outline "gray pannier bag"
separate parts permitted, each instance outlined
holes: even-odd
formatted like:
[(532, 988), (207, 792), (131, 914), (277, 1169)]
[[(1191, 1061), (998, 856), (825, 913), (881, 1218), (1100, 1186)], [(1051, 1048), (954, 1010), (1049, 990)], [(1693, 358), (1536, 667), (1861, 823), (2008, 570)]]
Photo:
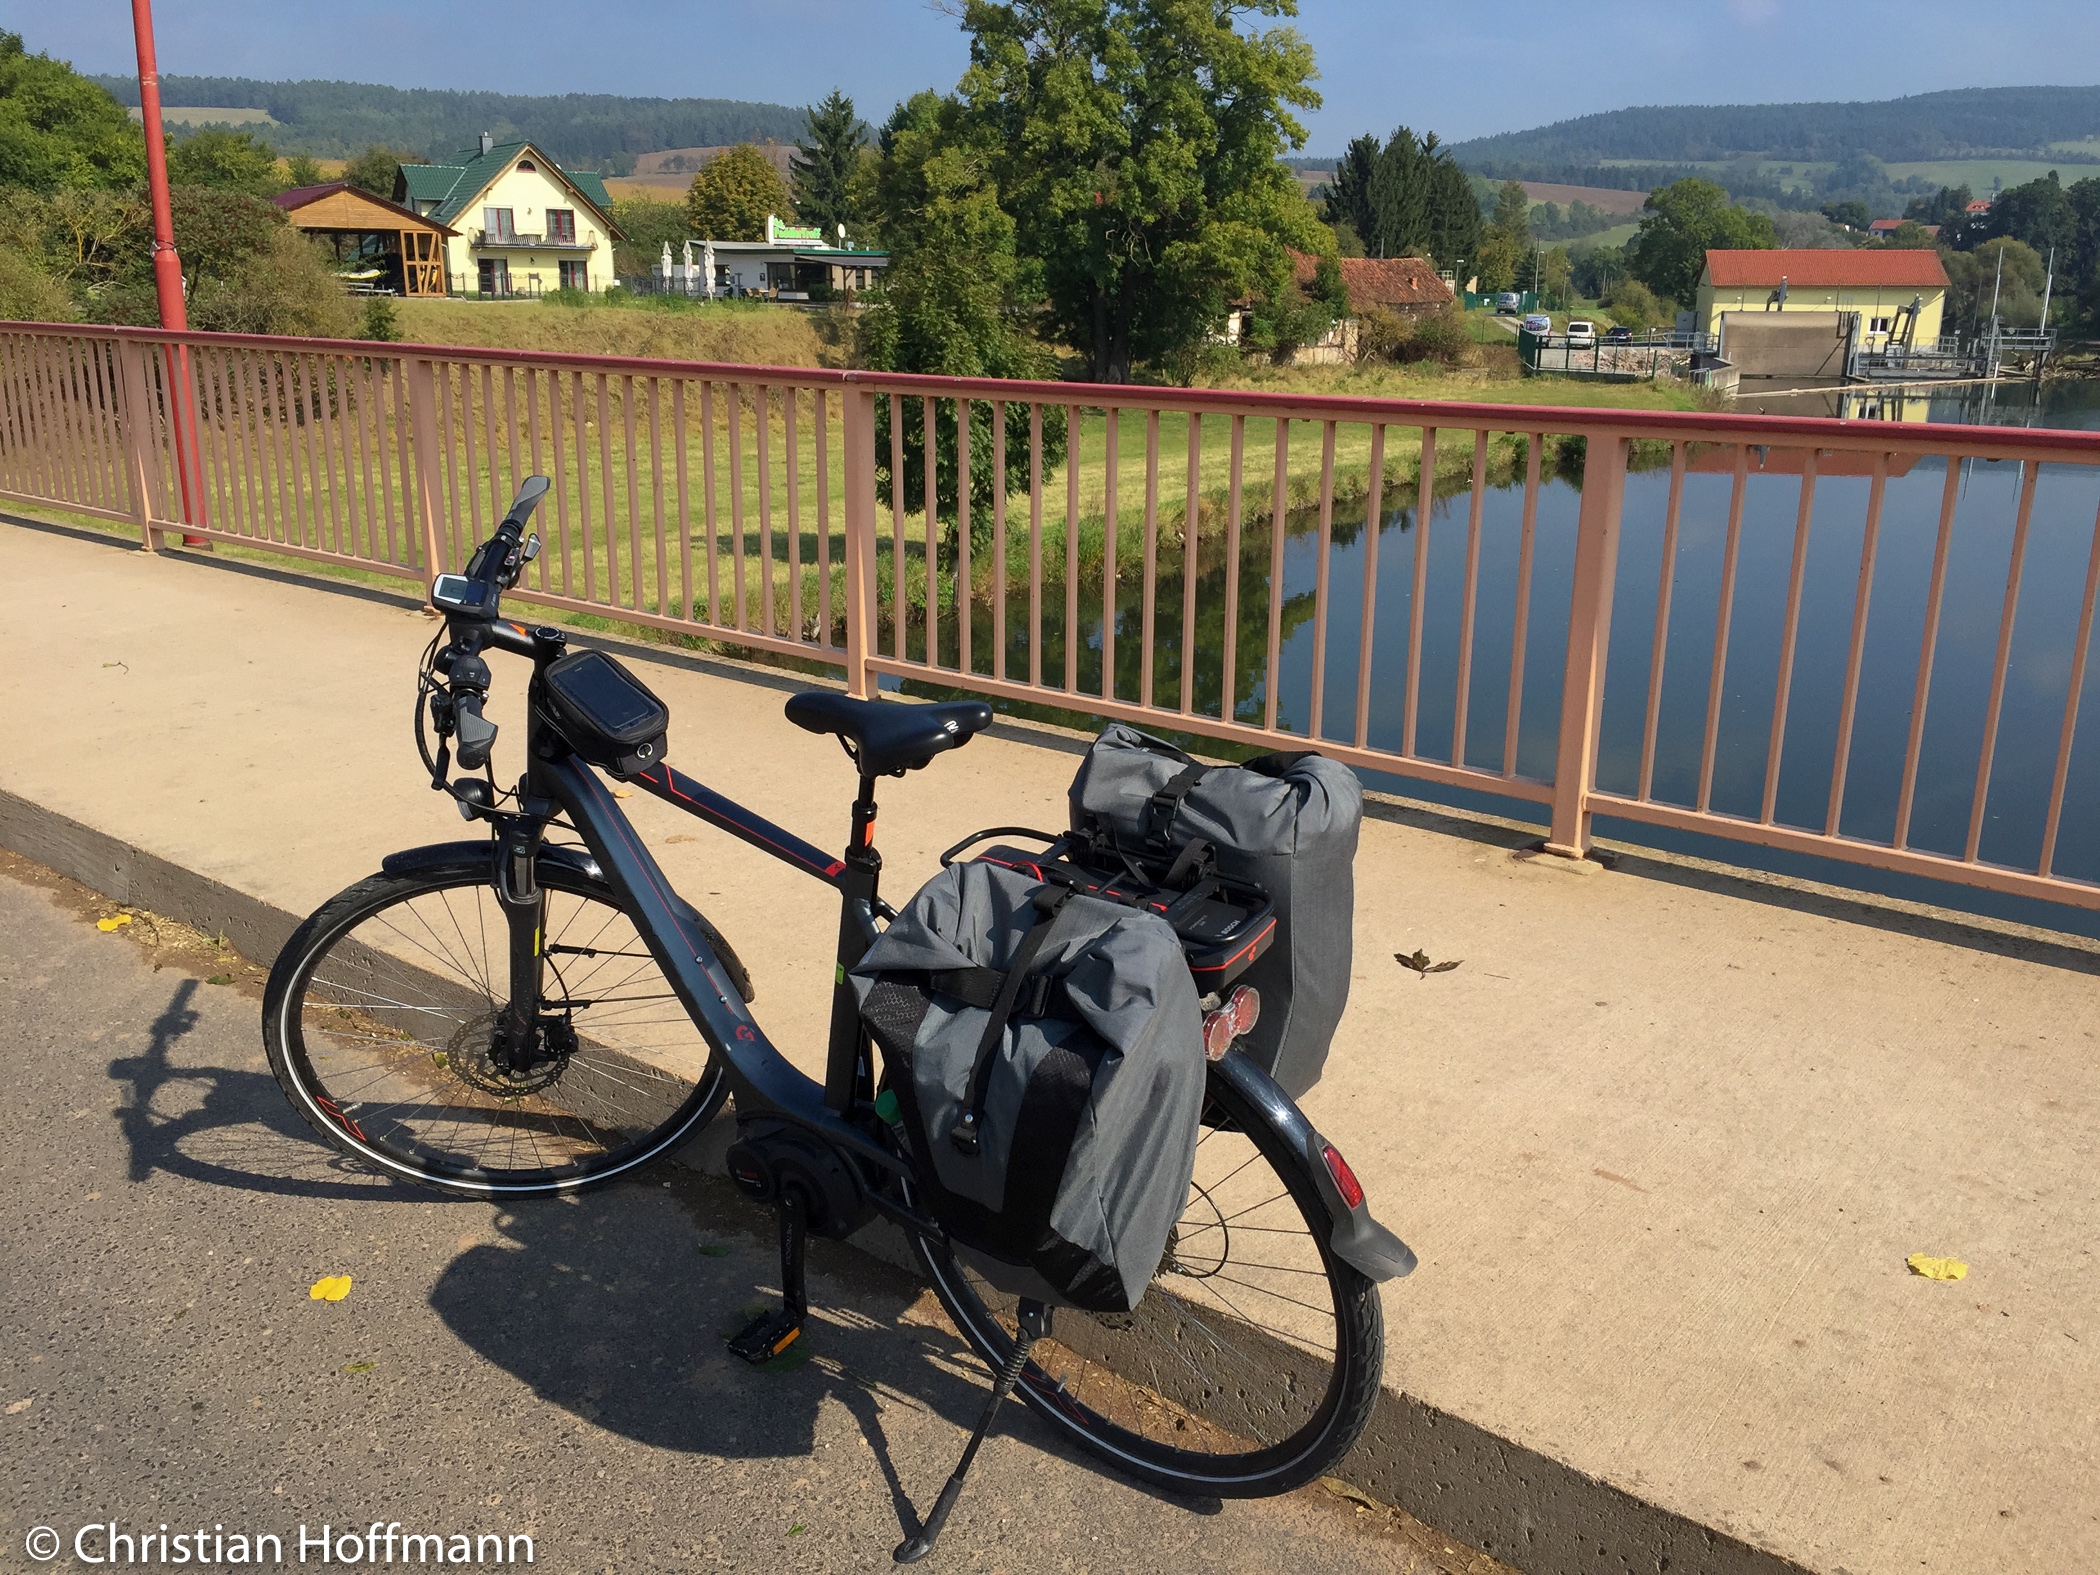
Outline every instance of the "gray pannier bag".
[(1069, 791), (1074, 856), (1103, 869), (1126, 868), (1171, 888), (1213, 865), (1218, 876), (1256, 886), (1276, 905), (1278, 936), (1240, 978), (1261, 995), (1260, 1019), (1239, 1046), (1295, 1098), (1317, 1083), (1349, 993), (1353, 937), (1353, 867), (1362, 816), (1362, 786), (1350, 768), (1312, 752), (1271, 754), (1236, 766), (1204, 766), (1174, 746), (1122, 724), (1110, 724), (1091, 746)]
[(936, 1184), (923, 1204), (946, 1229), (960, 1256), (1000, 1290), (1049, 1303), (1111, 1313), (1133, 1309), (1156, 1273), (1190, 1187), (1206, 1074), (1197, 994), (1175, 932), (1158, 916), (1039, 882), (996, 865), (955, 863), (922, 888), (851, 972), (864, 1022), (883, 1054), (903, 1136)]

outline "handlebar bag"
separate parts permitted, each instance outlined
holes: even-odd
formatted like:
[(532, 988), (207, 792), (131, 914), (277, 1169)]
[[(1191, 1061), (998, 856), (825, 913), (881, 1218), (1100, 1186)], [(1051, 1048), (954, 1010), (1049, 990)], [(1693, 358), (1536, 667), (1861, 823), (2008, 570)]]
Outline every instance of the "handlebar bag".
[(583, 650), (564, 655), (546, 666), (540, 679), (543, 710), (553, 727), (579, 757), (623, 781), (664, 760), (669, 713), (664, 703), (623, 665), (603, 651)]
[(1206, 766), (1172, 745), (1122, 724), (1110, 724), (1090, 747), (1069, 791), (1070, 826), (1083, 857), (1109, 871), (1124, 870), (1173, 886), (1181, 873), (1214, 866), (1216, 873), (1262, 889), (1277, 907), (1278, 937), (1240, 979), (1262, 997), (1259, 1020), (1240, 1046), (1295, 1097), (1317, 1084), (1350, 990), (1353, 937), (1353, 868), (1362, 817), (1362, 786), (1350, 768), (1312, 752), (1268, 754), (1237, 766)]
[(1093, 1312), (1133, 1309), (1157, 1272), (1190, 1187), (1206, 1074), (1196, 990), (1174, 931), (1156, 915), (1034, 881), (1019, 872), (976, 862), (952, 865), (921, 890), (851, 972), (864, 1023), (885, 1057), (887, 1088), (897, 1096), (899, 1129), (930, 1183), (924, 1204), (946, 1229), (958, 1254), (1001, 1291)]

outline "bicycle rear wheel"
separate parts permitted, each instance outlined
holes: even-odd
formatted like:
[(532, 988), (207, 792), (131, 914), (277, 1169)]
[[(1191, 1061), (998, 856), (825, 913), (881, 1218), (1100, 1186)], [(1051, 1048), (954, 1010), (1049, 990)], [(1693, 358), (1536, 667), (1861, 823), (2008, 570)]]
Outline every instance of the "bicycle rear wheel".
[(683, 1141), (711, 1116), (725, 1091), (721, 1067), (608, 886), (558, 866), (543, 866), (545, 981), (534, 1013), (553, 1022), (550, 1056), (521, 1076), (497, 1068), (489, 1052), (507, 978), (507, 925), (483, 857), (455, 865), (363, 880), (323, 906), (288, 943), (273, 970), (263, 1001), (265, 1038), (273, 1073), (296, 1109), (336, 1148), (397, 1176), (458, 1193), (515, 1197), (581, 1189), (632, 1171)]
[[(1307, 1161), (1228, 1081), (1212, 1072), (1189, 1197), (1152, 1286), (1132, 1313), (1111, 1315), (1057, 1308), (1050, 1334), (1036, 1344), (1016, 1390), (1053, 1427), (1132, 1476), (1183, 1494), (1249, 1497), (1286, 1492), (1327, 1472), (1356, 1441), (1375, 1402), (1383, 1361), (1382, 1309), (1375, 1284), (1327, 1249), (1327, 1213)], [(1013, 1351), (1015, 1298), (994, 1289), (973, 1268), (919, 1239), (918, 1254), (946, 1311), (979, 1354), (997, 1369)]]

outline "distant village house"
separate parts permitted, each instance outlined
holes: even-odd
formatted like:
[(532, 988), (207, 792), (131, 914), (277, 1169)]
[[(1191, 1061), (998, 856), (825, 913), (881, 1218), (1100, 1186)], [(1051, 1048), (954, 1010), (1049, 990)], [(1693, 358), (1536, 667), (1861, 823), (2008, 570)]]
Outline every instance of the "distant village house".
[(445, 274), (451, 291), (491, 296), (541, 293), (555, 288), (596, 291), (614, 283), (613, 245), (621, 237), (610, 216), (611, 202), (599, 174), (565, 171), (528, 140), (497, 143), (485, 132), (477, 148), (464, 150), (446, 165), (403, 165), (395, 188), (396, 203), (448, 230), (443, 245)]
[(1708, 250), (1697, 290), (1695, 317), (1698, 329), (1725, 342), (1726, 318), (1747, 313), (1816, 313), (1857, 319), (1855, 343), (1866, 350), (1882, 350), (1894, 339), (1914, 348), (1931, 348), (1940, 336), (1949, 281), (1936, 251), (1924, 248), (1887, 250)]

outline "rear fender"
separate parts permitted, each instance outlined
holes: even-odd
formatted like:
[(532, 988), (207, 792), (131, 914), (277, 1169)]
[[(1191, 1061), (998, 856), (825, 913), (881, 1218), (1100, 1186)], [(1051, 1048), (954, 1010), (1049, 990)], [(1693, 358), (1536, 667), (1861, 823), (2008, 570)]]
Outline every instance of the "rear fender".
[(1237, 1048), (1215, 1063), (1218, 1074), (1266, 1113), (1288, 1142), (1303, 1153), (1329, 1217), (1329, 1243), (1336, 1256), (1378, 1283), (1407, 1275), (1416, 1267), (1416, 1256), (1400, 1239), (1371, 1216), (1366, 1198), (1351, 1208), (1325, 1159), (1327, 1144), (1297, 1106), (1260, 1066)]

